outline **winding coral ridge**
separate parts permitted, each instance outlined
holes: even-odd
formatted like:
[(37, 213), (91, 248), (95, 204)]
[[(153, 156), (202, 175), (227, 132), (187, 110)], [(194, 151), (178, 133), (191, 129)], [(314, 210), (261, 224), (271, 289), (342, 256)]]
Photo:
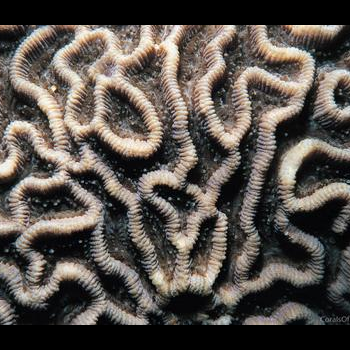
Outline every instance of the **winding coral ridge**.
[(269, 325), (277, 326), (286, 325), (295, 322), (300, 321), (304, 321), (308, 325), (312, 325), (317, 326), (324, 325), (319, 316), (315, 313), (306, 307), (302, 305), (295, 303), (288, 303), (279, 308), (271, 317), (254, 317), (250, 318), (245, 321), (245, 325), (255, 326), (260, 325), (268, 326)]
[(320, 83), (315, 104), (315, 109), (314, 118), (324, 127), (330, 129), (338, 127), (338, 128), (350, 123), (350, 107), (343, 108), (337, 104), (335, 96), (337, 89), (342, 89), (343, 93), (347, 94), (350, 88), (350, 75), (348, 71), (344, 70), (336, 70), (329, 73), (326, 73), (323, 79)]
[[(236, 313), (249, 297), (261, 294), (282, 283), (293, 291), (326, 286), (327, 303), (340, 312), (349, 311), (350, 271), (350, 248), (339, 249), (338, 259), (328, 257), (329, 250), (323, 239), (297, 223), (297, 215), (310, 216), (334, 203), (341, 203), (329, 230), (332, 236), (342, 239), (349, 233), (350, 205), (350, 178), (320, 179), (306, 190), (300, 191), (301, 174), (307, 164), (320, 158), (336, 166), (350, 166), (350, 152), (343, 140), (331, 140), (332, 130), (349, 127), (349, 107), (340, 105), (337, 96), (339, 88), (346, 97), (350, 89), (349, 72), (344, 68), (324, 72), (313, 52), (346, 42), (346, 25), (318, 26), (291, 25), (275, 26), (273, 38), (268, 25), (151, 25), (133, 26), (111, 25), (0, 25), (0, 40), (13, 41), (17, 47), (9, 58), (0, 56), (1, 83), (0, 88), (0, 129), (3, 133), (0, 159), (0, 324), (20, 324), (24, 314), (51, 318), (50, 323), (95, 324), (105, 321), (116, 324), (131, 325), (195, 323), (224, 326), (238, 321), (246, 325), (323, 324), (313, 300), (273, 300), (273, 307), (263, 313), (255, 309), (254, 314), (263, 316), (242, 317)], [(281, 141), (280, 130), (300, 123), (315, 125), (294, 140), (286, 133), (287, 141)], [(274, 207), (268, 208), (272, 223), (262, 225), (261, 218), (267, 190), (272, 182)], [(53, 301), (64, 293), (63, 304), (57, 307)], [(234, 186), (242, 187), (239, 199), (233, 190)], [(80, 294), (78, 303), (72, 296), (77, 288)], [(327, 270), (328, 259), (335, 263)], [(335, 272), (333, 276), (326, 276), (329, 269)], [(238, 180), (243, 170), (244, 182)], [(65, 295), (68, 285), (72, 295)], [(264, 101), (258, 109), (256, 101)], [(8, 90), (13, 96), (5, 98)], [(308, 102), (315, 89), (315, 97)]]
[(330, 44), (336, 40), (343, 32), (343, 31), (347, 29), (348, 25), (283, 25), (293, 35), (297, 42), (307, 46), (318, 47)]

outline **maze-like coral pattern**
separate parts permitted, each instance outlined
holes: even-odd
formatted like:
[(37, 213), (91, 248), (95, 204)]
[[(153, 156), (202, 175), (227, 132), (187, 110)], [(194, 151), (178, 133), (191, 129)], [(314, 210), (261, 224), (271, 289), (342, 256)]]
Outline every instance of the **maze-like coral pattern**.
[(347, 25), (236, 25), (0, 25), (0, 323), (5, 324), (117, 324), (128, 325), (167, 324), (244, 325), (324, 324), (324, 319), (350, 314), (350, 249), (349, 245), (350, 193), (350, 99), (350, 37)]

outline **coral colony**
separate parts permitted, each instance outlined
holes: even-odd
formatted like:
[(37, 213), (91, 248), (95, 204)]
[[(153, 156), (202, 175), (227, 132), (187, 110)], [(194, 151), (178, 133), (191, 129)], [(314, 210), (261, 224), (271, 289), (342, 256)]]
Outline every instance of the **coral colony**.
[(0, 323), (6, 325), (23, 324), (219, 325), (293, 325), (349, 324), (350, 316), (350, 69), (350, 31), (347, 25), (44, 25), (0, 25)]

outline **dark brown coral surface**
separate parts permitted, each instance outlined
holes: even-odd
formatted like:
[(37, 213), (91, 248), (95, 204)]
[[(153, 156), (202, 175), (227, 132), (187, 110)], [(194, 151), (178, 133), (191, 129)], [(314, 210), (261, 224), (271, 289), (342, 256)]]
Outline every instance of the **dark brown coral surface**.
[(350, 33), (346, 25), (0, 25), (0, 324), (226, 325), (350, 324)]

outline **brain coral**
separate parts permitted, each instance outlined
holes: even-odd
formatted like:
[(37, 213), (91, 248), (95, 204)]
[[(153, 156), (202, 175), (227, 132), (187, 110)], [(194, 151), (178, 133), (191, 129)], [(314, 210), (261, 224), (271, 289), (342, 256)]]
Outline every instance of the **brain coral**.
[(236, 325), (264, 325), (349, 323), (350, 317), (350, 32), (347, 25), (32, 25), (0, 25), (0, 324), (9, 324)]

